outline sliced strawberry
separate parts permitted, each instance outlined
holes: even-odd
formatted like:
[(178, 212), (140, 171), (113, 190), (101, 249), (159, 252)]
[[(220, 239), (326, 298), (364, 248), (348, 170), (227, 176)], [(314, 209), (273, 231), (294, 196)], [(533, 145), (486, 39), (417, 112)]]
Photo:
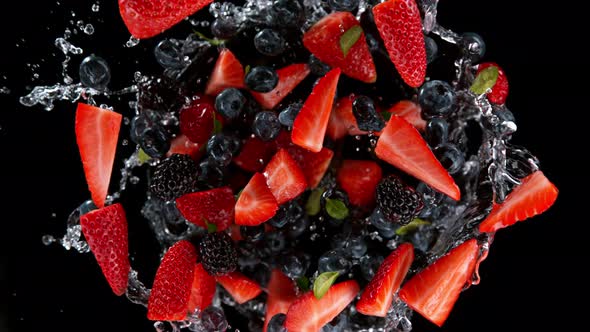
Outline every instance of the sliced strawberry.
[(415, 0), (390, 0), (392, 1), (382, 2), (373, 8), (373, 12), (375, 23), (391, 59), (402, 78), (410, 87), (419, 87), (424, 82), (426, 71), (426, 55), (424, 37), (422, 29), (422, 23), (419, 10)]
[(212, 134), (214, 128), (215, 114), (215, 110), (213, 102), (210, 98), (202, 97), (198, 97), (180, 111), (179, 121), (179, 125), (181, 133), (188, 137), (192, 142), (201, 144), (206, 143)]
[(171, 141), (171, 146), (168, 152), (167, 151), (166, 157), (169, 157), (174, 154), (185, 154), (190, 156), (195, 162), (199, 161), (205, 152), (204, 144), (194, 143), (191, 141), (184, 135), (179, 135)]
[(271, 191), (267, 186), (265, 177), (260, 173), (255, 173), (250, 181), (242, 191), (237, 201), (235, 209), (235, 221), (236, 225), (254, 226), (258, 225), (268, 220), (274, 216), (278, 208), (277, 202)]
[(280, 269), (272, 269), (271, 276), (268, 285), (268, 296), (266, 304), (266, 311), (264, 323), (263, 332), (266, 332), (268, 324), (273, 316), (280, 313), (286, 314), (290, 306), (297, 298), (293, 282), (289, 277), (282, 273)]
[(191, 289), (194, 279), (194, 272), (197, 255), (195, 247), (188, 241), (183, 240), (178, 242), (169, 249), (164, 256), (156, 274), (154, 282), (149, 299), (148, 306), (148, 319), (153, 320), (175, 321), (182, 320), (186, 317), (191, 296)]
[(545, 176), (542, 171), (536, 171), (523, 179), (520, 185), (513, 190), (506, 198), (504, 202), (493, 207), (492, 211), (484, 221), (480, 224), (479, 229), (481, 233), (492, 233), (502, 228), (507, 227), (515, 223), (537, 215), (543, 213), (553, 205), (557, 198), (558, 194), (558, 189)]
[(276, 70), (279, 78), (277, 86), (271, 91), (267, 93), (263, 93), (253, 92), (251, 93), (255, 100), (263, 107), (267, 109), (273, 109), (302, 81), (307, 77), (310, 72), (310, 70), (307, 64), (293, 64), (286, 67)]
[(234, 219), (234, 213), (235, 199), (231, 188), (227, 187), (222, 187), (204, 191), (186, 194), (180, 197), (176, 201), (177, 207), (183, 216), (189, 221), (197, 225), (207, 229), (207, 223), (217, 225), (217, 231), (222, 231), (228, 228)]
[(344, 160), (341, 167), (338, 171), (337, 176), (337, 183), (347, 194), (351, 204), (361, 207), (369, 209), (375, 204), (375, 191), (378, 184), (382, 178), (382, 169), (376, 162), (367, 160)]
[(207, 85), (205, 93), (208, 95), (215, 96), (227, 88), (245, 88), (244, 79), (244, 69), (242, 65), (232, 52), (228, 49), (223, 49), (220, 54), (217, 60), (210, 78)]
[(391, 107), (388, 111), (389, 113), (394, 114), (404, 119), (410, 123), (417, 129), (424, 132), (426, 125), (426, 121), (422, 118), (421, 113), (421, 109), (419, 105), (413, 102), (406, 100), (402, 100)]
[(91, 195), (93, 201), (98, 208), (103, 207), (107, 195), (116, 151), (119, 132), (122, 118), (121, 114), (109, 110), (103, 109), (80, 103), (79, 102), (76, 113), (75, 128), (77, 142), (86, 178)]
[(277, 204), (280, 205), (295, 198), (305, 191), (307, 187), (306, 179), (304, 174), (297, 164), (286, 150), (280, 149), (266, 166), (264, 174), (265, 175), (267, 184), (277, 201)]
[(363, 292), (359, 301), (356, 305), (356, 309), (362, 314), (381, 317), (385, 317), (392, 303), (393, 296), (397, 292), (409, 269), (414, 259), (413, 246), (408, 243), (402, 244), (385, 259), (372, 279)]
[(353, 113), (353, 103), (356, 97), (353, 93), (350, 96), (344, 97), (339, 100), (335, 109), (336, 116), (341, 122), (347, 130), (348, 135), (353, 135), (351, 136), (360, 135), (366, 135), (368, 132), (363, 131), (358, 128), (358, 124), (356, 119)]
[(493, 66), (498, 68), (498, 77), (494, 85), (491, 90), (487, 95), (488, 100), (492, 103), (497, 104), (504, 104), (508, 96), (509, 92), (509, 82), (505, 73), (502, 68), (495, 63), (491, 62), (488, 62), (479, 64), (477, 72), (478, 75), (482, 70)]
[(257, 172), (261, 171), (276, 152), (276, 146), (274, 142), (265, 142), (256, 137), (249, 137), (245, 142), (241, 149), (240, 153), (233, 159), (233, 162), (242, 169), (249, 172)]
[(130, 265), (128, 255), (128, 227), (125, 212), (121, 205), (117, 203), (85, 214), (80, 217), (80, 223), (83, 234), (103, 273), (114, 293), (119, 296), (125, 293), (127, 288)]
[(359, 286), (355, 280), (349, 280), (333, 285), (321, 299), (317, 299), (314, 295), (313, 291), (309, 291), (297, 299), (288, 309), (285, 325), (288, 331), (307, 332), (315, 332), (320, 331), (322, 327), (328, 323), (344, 310), (354, 299), (359, 291)]
[(202, 311), (203, 310), (211, 305), (216, 289), (216, 280), (205, 271), (201, 263), (197, 263), (194, 269), (194, 274), (188, 308), (188, 312), (191, 313), (198, 309)]
[(249, 279), (239, 272), (233, 272), (223, 276), (219, 276), (215, 277), (217, 281), (232, 297), (238, 304), (242, 304), (257, 297), (262, 291), (261, 287), (255, 282)]
[(309, 188), (313, 189), (317, 187), (328, 169), (331, 161), (334, 154), (332, 150), (324, 147), (317, 153), (311, 152), (297, 146), (293, 145), (288, 151), (303, 172), (307, 181)]
[(318, 152), (321, 150), (328, 123), (329, 117), (332, 110), (333, 103), (340, 74), (340, 68), (333, 69), (320, 79), (305, 102), (295, 120), (292, 131), (292, 142), (313, 152)]
[(119, 8), (122, 18), (130, 33), (135, 37), (139, 39), (149, 38), (155, 36), (172, 27), (176, 24), (197, 11), (213, 2), (213, 0), (119, 0)]
[[(364, 33), (359, 23), (351, 12), (334, 12), (324, 17), (311, 27), (303, 36), (303, 43), (306, 48), (319, 59), (323, 62), (335, 68), (340, 68), (344, 74), (355, 79), (368, 83), (372, 83), (376, 81), (377, 74), (373, 60), (366, 42)], [(347, 40), (353, 44), (346, 54), (341, 45), (341, 39), (344, 34), (350, 35), (351, 29), (360, 29), (360, 34), (357, 40)]]
[(332, 140), (337, 141), (345, 137), (348, 133), (347, 127), (343, 121), (339, 118), (337, 110), (339, 106), (339, 101), (336, 105), (336, 107), (330, 114), (329, 120), (327, 128), (326, 133)]
[(453, 179), (439, 162), (418, 131), (407, 121), (399, 116), (393, 115), (387, 124), (378, 141), (375, 150), (377, 157), (424, 182), (430, 186), (456, 200), (460, 200), (460, 191)]
[(414, 310), (418, 312), (424, 317), (440, 327), (445, 321), (453, 307), (465, 285), (468, 284), (473, 274), (474, 268), (478, 258), (479, 247), (475, 239), (471, 239), (458, 246), (423, 270), (416, 275), (403, 286), (399, 294), (400, 298), (404, 301)]

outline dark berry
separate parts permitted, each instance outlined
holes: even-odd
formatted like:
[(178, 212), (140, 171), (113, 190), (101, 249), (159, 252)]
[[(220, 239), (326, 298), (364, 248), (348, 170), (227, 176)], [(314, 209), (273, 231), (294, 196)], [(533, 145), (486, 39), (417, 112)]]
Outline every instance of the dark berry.
[(111, 72), (109, 67), (106, 61), (102, 58), (94, 55), (90, 55), (83, 60), (80, 65), (79, 70), (79, 75), (81, 83), (85, 86), (91, 88), (95, 89), (100, 91), (105, 90), (110, 81), (111, 77)]
[(241, 91), (235, 88), (229, 88), (222, 91), (216, 98), (215, 103), (215, 107), (218, 112), (224, 117), (231, 120), (237, 118), (241, 113), (247, 101), (246, 97), (242, 93)]
[(282, 35), (276, 31), (271, 29), (266, 28), (257, 33), (254, 39), (254, 45), (257, 51), (262, 54), (268, 56), (276, 56), (284, 52), (286, 46), (286, 42)]
[(278, 75), (276, 71), (269, 67), (263, 66), (254, 67), (245, 77), (245, 83), (248, 88), (254, 91), (262, 93), (266, 93), (271, 91), (277, 86), (278, 82)]
[(281, 124), (289, 128), (293, 126), (294, 121), (301, 109), (303, 104), (301, 102), (297, 102), (289, 105), (279, 113), (278, 119)]
[(286, 318), (286, 314), (280, 313), (275, 315), (270, 319), (270, 320), (267, 326), (267, 332), (287, 332), (287, 330), (284, 325), (285, 323)]
[(266, 249), (270, 252), (268, 253), (274, 254), (278, 253), (284, 249), (286, 244), (286, 240), (284, 235), (281, 232), (275, 231), (271, 232), (269, 232), (265, 234), (265, 239)]
[(150, 110), (157, 111), (177, 111), (180, 107), (186, 103), (186, 98), (187, 94), (186, 90), (173, 79), (165, 76), (154, 78), (149, 80), (143, 81), (138, 85), (139, 91), (137, 104), (140, 111)]
[(330, 7), (331, 8), (335, 11), (353, 11), (358, 5), (359, 4), (359, 0), (328, 0), (328, 3)]
[(233, 157), (233, 152), (235, 149), (235, 142), (233, 139), (222, 133), (218, 133), (210, 138), (207, 144), (206, 150), (208, 155), (217, 165), (222, 166), (227, 166), (231, 161)]
[(425, 43), (426, 53), (427, 63), (430, 63), (435, 60), (438, 54), (438, 46), (436, 42), (433, 38), (426, 36), (424, 39)]
[(289, 27), (297, 27), (302, 20), (303, 16), (303, 9), (299, 1), (295, 0), (275, 0), (272, 5), (264, 12), (265, 16), (266, 23), (270, 26), (282, 28)]
[(423, 114), (428, 118), (447, 115), (452, 111), (452, 107), (455, 99), (455, 90), (446, 82), (437, 80), (433, 80), (425, 83), (420, 89), (418, 99), (422, 109)]
[(199, 164), (200, 174), (198, 178), (199, 182), (203, 183), (212, 188), (216, 188), (224, 185), (223, 184), (224, 173), (217, 163), (214, 162), (207, 158)]
[(223, 18), (216, 18), (211, 25), (211, 31), (213, 35), (217, 38), (222, 39), (228, 39), (234, 36), (238, 32), (239, 28), (238, 23), (234, 20)]
[(218, 331), (222, 332), (227, 330), (229, 325), (224, 313), (222, 309), (214, 306), (210, 306), (201, 312), (201, 323), (204, 327), (204, 331)]
[(195, 191), (198, 177), (198, 170), (193, 160), (187, 155), (175, 154), (163, 160), (157, 165), (153, 174), (150, 187), (150, 191), (158, 197), (166, 201), (175, 199), (183, 195)]
[(250, 242), (257, 242), (261, 240), (264, 236), (265, 231), (265, 227), (264, 224), (260, 224), (262, 225), (254, 226), (241, 226), (240, 229), (240, 233), (243, 239)]
[(320, 273), (329, 272), (333, 272), (338, 271), (341, 275), (346, 273), (352, 266), (352, 263), (349, 258), (344, 249), (338, 249), (336, 250), (331, 250), (321, 255), (318, 261), (318, 270)]
[(264, 111), (258, 113), (255, 117), (252, 126), (252, 131), (254, 135), (264, 141), (270, 141), (276, 138), (279, 134), (281, 129), (281, 125), (277, 116), (274, 112), (270, 111)]
[(463, 51), (464, 55), (470, 59), (472, 63), (476, 63), (485, 55), (486, 49), (486, 45), (482, 37), (478, 34), (472, 32), (462, 33), (462, 37), (461, 46), (463, 47)]
[(181, 133), (188, 137), (189, 140), (195, 143), (203, 143), (207, 141), (211, 135), (214, 128), (214, 120), (215, 114), (214, 107), (210, 101), (203, 98), (199, 98), (191, 102), (191, 104), (187, 106), (180, 111), (179, 124)]
[(280, 262), (282, 272), (286, 274), (289, 278), (295, 279), (305, 274), (307, 266), (302, 255), (290, 254), (292, 255), (285, 255), (280, 258)]
[(447, 121), (441, 118), (431, 118), (427, 123), (425, 132), (427, 141), (431, 147), (437, 147), (438, 145), (446, 143), (448, 139), (449, 130), (449, 126)]
[(204, 236), (199, 245), (199, 256), (204, 269), (211, 275), (216, 276), (226, 275), (236, 270), (237, 266), (237, 253), (232, 239), (226, 232), (213, 232)]
[(309, 58), (308, 63), (311, 73), (317, 76), (323, 77), (324, 76), (330, 71), (331, 67), (328, 65), (324, 63), (312, 54)]
[(154, 50), (154, 54), (157, 62), (165, 69), (181, 69), (185, 66), (184, 56), (181, 51), (182, 45), (177, 40), (173, 39), (165, 39), (156, 45)]
[(412, 188), (403, 184), (396, 176), (388, 176), (381, 181), (377, 187), (376, 192), (377, 202), (380, 210), (385, 218), (391, 222), (405, 225), (411, 222), (423, 208), (424, 204), (420, 195)]
[(377, 112), (376, 108), (372, 99), (366, 96), (360, 96), (356, 97), (353, 103), (353, 114), (357, 122), (359, 129), (365, 131), (378, 131), (382, 130), (385, 125), (385, 123), (381, 115)]
[(435, 154), (441, 163), (447, 170), (451, 174), (455, 174), (461, 170), (465, 162), (465, 158), (463, 154), (455, 145), (451, 144), (444, 144), (435, 148), (434, 151)]
[(146, 111), (133, 118), (131, 122), (130, 135), (131, 140), (139, 145), (146, 154), (153, 158), (161, 158), (167, 153), (170, 148), (170, 139), (168, 134), (165, 129), (155, 121), (158, 121), (157, 117), (153, 118), (149, 114), (155, 115), (155, 112)]

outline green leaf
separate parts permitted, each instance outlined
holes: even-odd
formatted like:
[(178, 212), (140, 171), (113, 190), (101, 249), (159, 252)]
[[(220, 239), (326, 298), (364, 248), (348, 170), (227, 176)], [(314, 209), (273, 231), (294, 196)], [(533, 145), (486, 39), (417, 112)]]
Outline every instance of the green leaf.
[(470, 89), (473, 93), (480, 95), (486, 93), (488, 89), (491, 89), (496, 83), (497, 79), (499, 75), (499, 68), (495, 66), (491, 66), (484, 69), (478, 74), (473, 83)]
[(296, 283), (299, 289), (304, 292), (309, 290), (310, 288), (310, 283), (309, 279), (305, 276), (303, 276), (296, 279)]
[(251, 68), (251, 67), (250, 65), (246, 65), (244, 72), (245, 76), (246, 75), (250, 72)]
[(389, 121), (393, 114), (393, 113), (386, 111), (382, 112), (381, 113), (381, 114), (383, 118), (385, 121)]
[(150, 160), (151, 158), (150, 156), (146, 154), (144, 150), (140, 148), (138, 151), (138, 159), (141, 164), (143, 164)]
[(213, 233), (217, 232), (217, 225), (213, 223), (210, 223), (206, 218), (202, 218), (207, 227), (208, 234), (209, 233)]
[(313, 287), (314, 296), (318, 299), (320, 299), (324, 296), (335, 281), (339, 275), (339, 272), (335, 271), (336, 272), (325, 272), (319, 275), (315, 281)]
[(192, 31), (200, 38), (208, 42), (212, 45), (214, 46), (218, 46), (223, 44), (227, 41), (226, 40), (214, 38), (210, 38), (198, 31), (194, 30)]
[(403, 236), (416, 231), (420, 226), (425, 225), (429, 225), (432, 223), (418, 218), (415, 218), (408, 224), (401, 227), (396, 230), (396, 234), (400, 236)]
[(324, 190), (323, 188), (317, 188), (311, 192), (306, 203), (305, 208), (307, 214), (311, 216), (315, 216), (316, 215), (320, 212), (321, 208), (320, 200)]
[(346, 57), (350, 50), (359, 39), (363, 31), (359, 24), (352, 27), (342, 34), (339, 41), (341, 50), (342, 50), (344, 57)]
[(336, 219), (340, 220), (344, 219), (348, 216), (349, 212), (348, 208), (346, 207), (345, 203), (340, 200), (336, 199), (326, 199), (326, 210), (329, 216)]
[[(218, 120), (216, 115), (214, 113), (213, 118), (214, 124), (214, 128), (213, 133), (214, 135), (220, 133), (223, 129), (223, 124)], [(206, 146), (206, 144), (205, 144), (202, 146)]]

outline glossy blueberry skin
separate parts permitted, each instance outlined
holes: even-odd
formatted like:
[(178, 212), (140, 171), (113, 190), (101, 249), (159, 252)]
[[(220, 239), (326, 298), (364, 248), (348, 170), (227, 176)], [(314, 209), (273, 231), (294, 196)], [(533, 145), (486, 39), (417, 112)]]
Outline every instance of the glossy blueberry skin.
[(381, 115), (377, 112), (376, 108), (372, 99), (366, 96), (359, 96), (354, 100), (353, 105), (353, 114), (356, 120), (359, 129), (365, 131), (378, 131), (382, 130), (385, 125), (385, 123)]
[(432, 148), (436, 147), (447, 142), (448, 138), (449, 130), (449, 126), (447, 121), (441, 118), (431, 118), (427, 123), (425, 132), (427, 141)]
[(234, 36), (238, 32), (239, 28), (236, 22), (228, 19), (218, 18), (213, 21), (211, 25), (211, 32), (216, 38), (223, 39), (228, 39)]
[(426, 36), (424, 39), (425, 43), (426, 53), (427, 63), (431, 63), (437, 58), (438, 52), (438, 46), (436, 42), (433, 38)]
[(264, 15), (267, 25), (280, 28), (291, 27), (297, 27), (303, 19), (303, 9), (298, 0), (275, 0), (272, 5), (264, 12)]
[(279, 78), (277, 72), (270, 67), (262, 66), (252, 68), (245, 78), (245, 83), (248, 88), (252, 90), (257, 92), (264, 93), (270, 92), (277, 86)]
[(254, 38), (254, 45), (257, 51), (262, 54), (268, 56), (276, 56), (284, 52), (286, 47), (286, 42), (283, 36), (276, 31), (272, 29), (266, 28), (257, 33)]
[(455, 98), (455, 92), (452, 86), (446, 82), (437, 80), (433, 80), (425, 83), (420, 89), (418, 99), (424, 116), (428, 118), (439, 116), (446, 116), (452, 112)]
[(483, 39), (479, 34), (471, 32), (467, 32), (462, 34), (461, 46), (463, 47), (463, 51), (464, 55), (470, 59), (472, 63), (477, 63), (482, 59), (486, 52), (486, 45)]
[(240, 115), (244, 108), (246, 104), (247, 100), (240, 90), (233, 88), (229, 88), (222, 91), (216, 98), (215, 103), (215, 107), (218, 112), (223, 116), (228, 119), (236, 119)]
[(352, 11), (357, 8), (358, 4), (359, 4), (359, 0), (329, 0), (327, 1), (330, 7), (331, 8), (335, 11)]
[(281, 313), (273, 316), (270, 320), (268, 325), (267, 326), (267, 332), (287, 332), (287, 330), (284, 326), (284, 325), (286, 318), (286, 314)]
[(308, 65), (312, 74), (318, 76), (322, 77), (324, 76), (330, 71), (331, 67), (328, 65), (324, 63), (312, 54), (309, 58), (308, 63)]
[(299, 113), (302, 107), (302, 103), (297, 102), (299, 103), (294, 103), (289, 105), (284, 109), (280, 112), (278, 118), (280, 123), (284, 126), (289, 128), (293, 126), (295, 119)]
[(451, 174), (455, 174), (461, 170), (465, 162), (465, 158), (463, 154), (455, 145), (451, 144), (443, 144), (434, 149), (435, 154), (441, 163), (447, 170)]
[(264, 111), (258, 113), (255, 117), (252, 126), (252, 131), (254, 135), (264, 141), (271, 141), (276, 138), (279, 134), (281, 129), (281, 125), (277, 116), (274, 112), (270, 111)]

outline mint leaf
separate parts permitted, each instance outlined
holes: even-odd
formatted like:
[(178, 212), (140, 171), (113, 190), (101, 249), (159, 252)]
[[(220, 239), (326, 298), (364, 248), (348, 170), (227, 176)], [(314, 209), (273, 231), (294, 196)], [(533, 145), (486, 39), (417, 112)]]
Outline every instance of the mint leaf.
[(207, 228), (208, 233), (213, 233), (217, 232), (217, 225), (213, 223), (211, 223), (207, 220), (208, 219), (202, 218)]
[(151, 158), (150, 156), (146, 154), (144, 150), (140, 148), (138, 151), (138, 159), (141, 165), (142, 164), (143, 164), (150, 160)]
[(317, 188), (311, 192), (306, 203), (305, 208), (307, 214), (311, 216), (315, 216), (316, 215), (320, 212), (321, 208), (320, 200), (324, 190), (323, 188)]
[(383, 118), (385, 121), (389, 121), (390, 119), (393, 115), (394, 114), (388, 111), (383, 111), (385, 112), (381, 112), (381, 114)]
[(350, 50), (359, 39), (363, 31), (359, 24), (352, 27), (342, 34), (339, 41), (341, 50), (342, 50), (344, 57), (346, 57)]
[(326, 210), (329, 216), (335, 219), (341, 220), (346, 218), (348, 216), (349, 212), (348, 208), (346, 207), (345, 203), (340, 200), (336, 199), (326, 199)]
[(401, 227), (396, 230), (396, 234), (400, 236), (403, 236), (416, 231), (421, 225), (430, 225), (431, 223), (427, 221), (417, 218), (415, 218), (408, 224)]
[(200, 38), (208, 42), (212, 45), (214, 46), (218, 46), (223, 44), (227, 41), (226, 40), (214, 38), (210, 38), (206, 36), (202, 33), (194, 30), (193, 32)]
[(473, 93), (480, 95), (486, 93), (488, 89), (491, 89), (496, 83), (497, 79), (499, 75), (499, 71), (498, 67), (494, 66), (489, 67), (484, 69), (478, 74), (473, 83), (470, 89)]
[(339, 275), (339, 272), (335, 271), (336, 272), (325, 272), (319, 275), (315, 281), (313, 287), (314, 296), (318, 299), (320, 299), (324, 296), (335, 281)]
[(299, 289), (304, 292), (309, 290), (310, 288), (310, 283), (309, 279), (305, 276), (303, 276), (296, 279), (296, 283)]

